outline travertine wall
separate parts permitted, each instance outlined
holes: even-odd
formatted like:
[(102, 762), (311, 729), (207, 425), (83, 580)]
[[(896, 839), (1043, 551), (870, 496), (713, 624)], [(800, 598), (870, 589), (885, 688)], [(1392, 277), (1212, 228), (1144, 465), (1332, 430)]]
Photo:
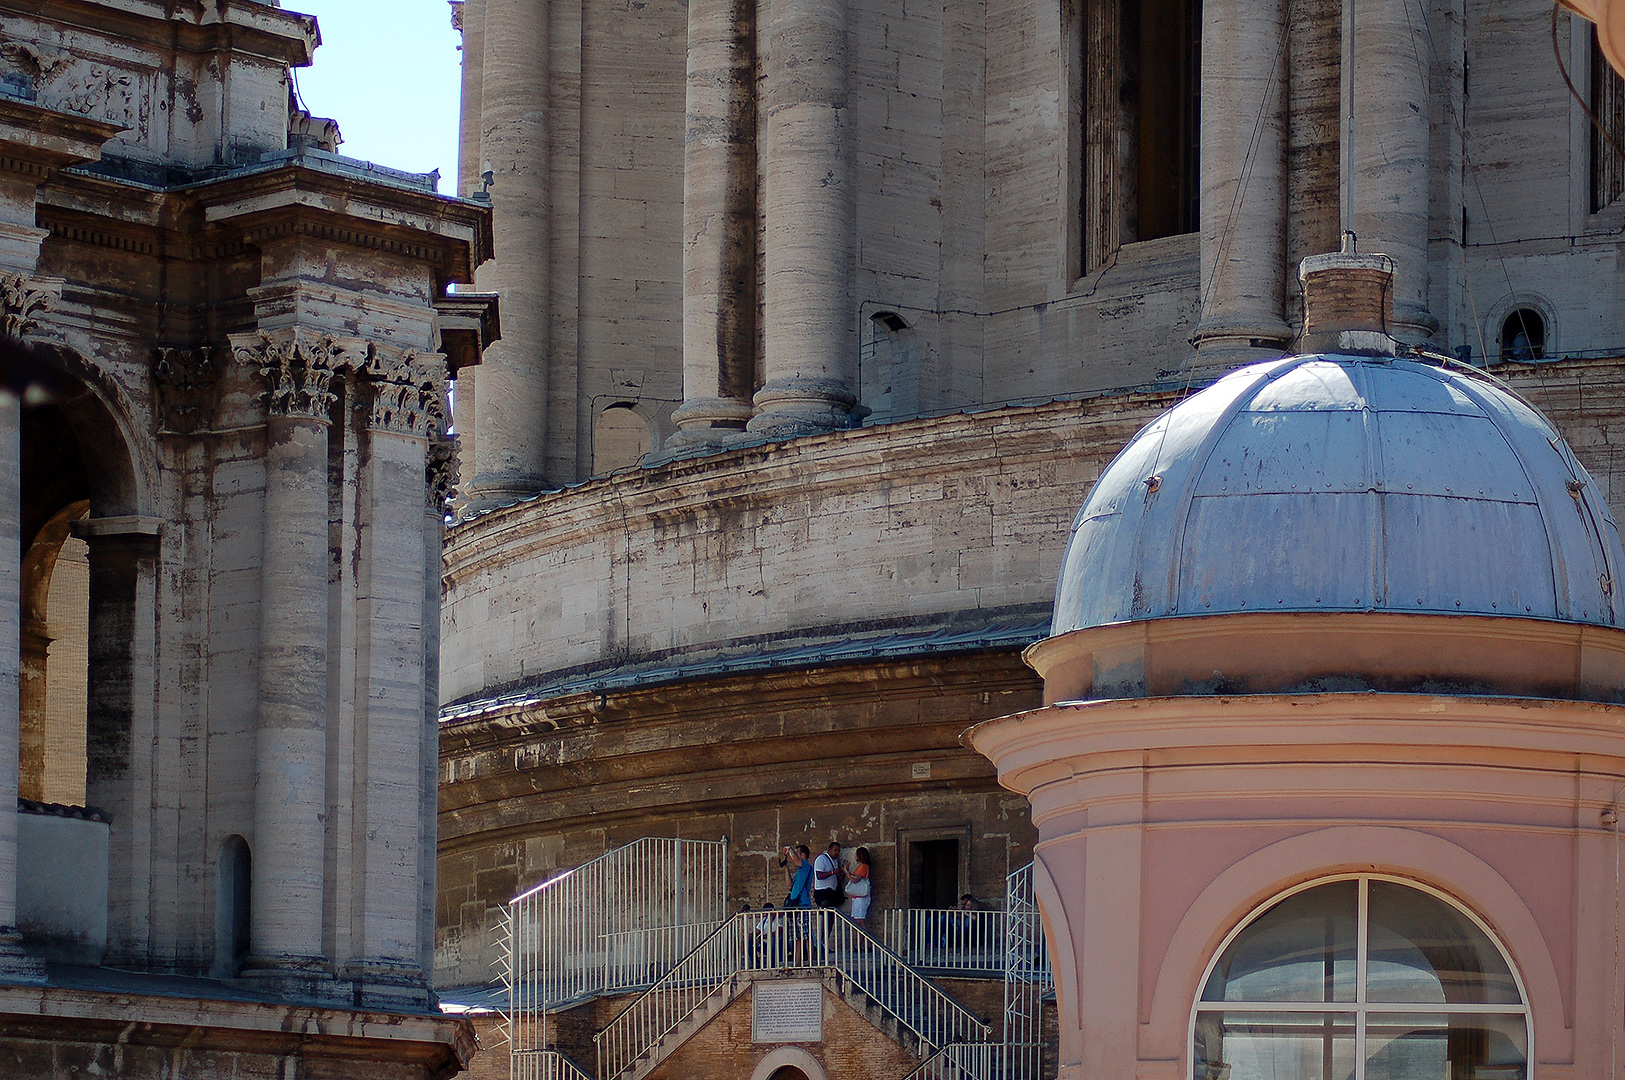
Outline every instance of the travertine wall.
[[(1494, 6), (1475, 0), (1433, 0), (1422, 10), (1395, 0), (1362, 8), (1356, 46), (1342, 41), (1338, 4), (1247, 1), (1207, 8), (1202, 232), (1119, 245), (1085, 268), (1079, 206), (1116, 197), (1085, 190), (1083, 81), (1088, 6), (976, 0), (943, 8), (870, 0), (719, 4), (692, 12), (657, 0), (631, 8), (583, 2), (487, 48), (486, 23), (525, 11), (519, 0), (466, 0), (464, 149), (494, 171), (497, 226), (547, 227), (488, 268), (489, 283), (511, 289), (517, 309), (488, 377), (512, 358), (538, 372), (521, 395), (487, 394), (493, 417), (530, 393), (545, 393), (545, 407), (474, 432), (466, 464), (519, 456), (543, 472), (533, 488), (593, 475), (593, 419), (616, 402), (635, 402), (662, 442), (675, 434), (671, 411), (687, 399), (693, 428), (740, 425), (752, 389), (762, 431), (841, 423), (917, 416), (955, 407), (1142, 384), (1191, 361), (1195, 333), (1209, 368), (1280, 349), (1297, 323), (1296, 260), (1336, 246), (1340, 227), (1351, 222), (1365, 251), (1385, 249), (1399, 258), (1401, 336), (1497, 355), (1499, 321), (1515, 301), (1547, 312), (1550, 352), (1605, 350), (1625, 343), (1625, 311), (1586, 285), (1615, 272), (1621, 208), (1590, 212), (1590, 132), (1554, 65), (1527, 63), (1529, 41), (1546, 39), (1549, 9), (1531, 0)], [(1587, 85), (1589, 29), (1562, 16), (1559, 39), (1578, 85)], [(1361, 73), (1353, 86), (1357, 135), (1351, 143), (1340, 98), (1344, 57), (1353, 50)], [(757, 223), (754, 239), (721, 228), (743, 214)], [(524, 115), (530, 134), (515, 143), (508, 114)], [(475, 495), (482, 506), (514, 499), (515, 489)], [(869, 316), (894, 312), (908, 325), (888, 330)], [(785, 62), (798, 74), (787, 90), (776, 73)], [(464, 190), (478, 188), (479, 171), (463, 168)]]

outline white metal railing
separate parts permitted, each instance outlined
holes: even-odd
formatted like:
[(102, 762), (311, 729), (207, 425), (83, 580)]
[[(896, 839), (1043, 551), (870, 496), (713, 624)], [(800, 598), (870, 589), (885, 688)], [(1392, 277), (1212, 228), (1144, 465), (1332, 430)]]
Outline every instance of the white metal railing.
[[(828, 910), (788, 909), (738, 913), (677, 965), (596, 1036), (599, 1080), (618, 1080), (741, 972), (820, 968), (837, 971), (933, 1051), (952, 1043), (987, 1043), (991, 1028), (925, 979), (899, 957), (844, 916)], [(988, 1080), (992, 1073), (982, 1072), (974, 1080)]]
[(1001, 975), (1006, 967), (1005, 912), (976, 910), (887, 909), (882, 915), (880, 936), (887, 946), (915, 967), (935, 971), (990, 975)]
[(547, 1050), (514, 1051), (510, 1057), (511, 1066), (510, 1070), (511, 1080), (592, 1080), (591, 1076), (557, 1051)]
[(1002, 1059), (1001, 1080), (1040, 1080), (1043, 1064), (1042, 1006), (1045, 998), (1053, 994), (1053, 977), (1033, 889), (1033, 867), (1030, 863), (1007, 876), (1006, 909)]
[(957, 1043), (945, 1046), (929, 1056), (917, 1067), (906, 1076), (903, 1080), (986, 1080), (999, 1075), (1003, 1046), (996, 1043)]
[(508, 931), (500, 971), (508, 993), (507, 1029), (511, 1047), (518, 1052), (547, 1049), (547, 1014), (565, 1004), (594, 995), (638, 990), (656, 982), (726, 920), (727, 842), (644, 837), (518, 895), (507, 906)]

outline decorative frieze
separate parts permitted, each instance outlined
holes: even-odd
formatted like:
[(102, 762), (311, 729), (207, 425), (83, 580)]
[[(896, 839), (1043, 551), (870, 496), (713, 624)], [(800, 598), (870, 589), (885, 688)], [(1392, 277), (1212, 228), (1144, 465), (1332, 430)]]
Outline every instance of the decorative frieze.
[(206, 345), (194, 347), (155, 347), (152, 352), (153, 374), (159, 430), (171, 433), (190, 434), (205, 426), (219, 372), (218, 348)]

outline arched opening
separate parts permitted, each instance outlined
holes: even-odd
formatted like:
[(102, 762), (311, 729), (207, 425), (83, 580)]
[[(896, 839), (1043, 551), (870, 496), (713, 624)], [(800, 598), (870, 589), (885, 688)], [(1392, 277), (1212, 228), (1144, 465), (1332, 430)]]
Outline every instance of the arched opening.
[(129, 442), (110, 402), (117, 399), (91, 365), (69, 350), (45, 344), (34, 349), (29, 360), (43, 375), (19, 414), (20, 484), (17, 518), (20, 653), (23, 661), (19, 690), (19, 794), (30, 801), (18, 819), (18, 926), (30, 948), (46, 958), (76, 963), (126, 963), (135, 958), (107, 951), (110, 937), (131, 950), (141, 947), (124, 928), (139, 908), (134, 893), (145, 885), (112, 869), (125, 864), (154, 802), (131, 758), (139, 731), (147, 731), (154, 700), (157, 520), (143, 514)]
[(223, 841), (217, 866), (216, 955), (213, 974), (218, 978), (230, 978), (239, 974), (250, 950), (251, 876), (251, 857), (248, 845), (241, 836), (233, 835)]
[(807, 1074), (799, 1068), (786, 1065), (774, 1071), (768, 1080), (808, 1080)]
[(1547, 329), (1544, 317), (1532, 307), (1517, 307), (1507, 314), (1502, 324), (1500, 338), (1500, 354), (1503, 361), (1530, 362), (1546, 358)]
[(89, 639), (89, 548), (84, 540), (72, 534), (73, 525), (89, 515), (88, 498), (70, 502), (46, 522), (23, 553), (22, 574), (19, 796), (46, 804), (83, 805), (85, 801), (86, 727)]
[(1320, 883), (1288, 894), (1257, 913), (1233, 934), (1210, 968), (1193, 1012), (1190, 1043), (1192, 1080), (1369, 1080), (1417, 1076), (1489, 1077), (1522, 1080), (1528, 1073), (1530, 1026), (1526, 998), (1503, 951), (1475, 919), (1443, 896), (1407, 883), (1370, 875)]
[(618, 469), (637, 464), (652, 448), (652, 436), (648, 424), (635, 410), (632, 402), (619, 402), (605, 408), (599, 415), (594, 425), (593, 442), (593, 475), (605, 475)]

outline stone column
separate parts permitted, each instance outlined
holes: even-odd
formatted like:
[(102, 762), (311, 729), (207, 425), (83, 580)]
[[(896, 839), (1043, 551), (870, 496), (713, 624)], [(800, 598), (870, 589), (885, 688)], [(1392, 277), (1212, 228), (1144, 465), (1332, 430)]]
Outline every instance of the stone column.
[(855, 401), (857, 341), (852, 286), (855, 213), (849, 166), (845, 0), (774, 0), (767, 26), (763, 109), (766, 171), (765, 302), (765, 384), (753, 398), (759, 414), (748, 425), (751, 430), (779, 436), (793, 436), (848, 426)]
[(1385, 253), (1394, 260), (1395, 337), (1415, 341), (1430, 338), (1440, 323), (1428, 310), (1428, 241), (1430, 182), (1430, 51), (1427, 39), (1428, 13), (1412, 0), (1343, 0), (1352, 5), (1353, 41), (1344, 43), (1345, 77), (1352, 80), (1352, 118), (1345, 112), (1343, 138), (1352, 159), (1352, 191), (1345, 192), (1360, 253)]
[(546, 4), (530, 0), (484, 0), (481, 143), (482, 168), (493, 172), (494, 260), (478, 270), (478, 288), (501, 293), (504, 335), (487, 350), (480, 368), (475, 405), (472, 479), (465, 494), (471, 506), (489, 505), (524, 497), (544, 486), (550, 353), (549, 343), (551, 258), (549, 183), (548, 73), (549, 27)]
[(48, 651), (51, 639), (45, 632), (45, 627), (35, 620), (26, 620), (21, 627), (19, 705), (20, 727), (19, 782), (18, 793), (22, 798), (45, 802), (44, 780), (46, 755)]
[(439, 391), (428, 371), (438, 366), (439, 356), (420, 358), (410, 353), (387, 365), (369, 366), (365, 465), (359, 478), (359, 562), (357, 578), (357, 776), (355, 816), (358, 834), (360, 921), (347, 974), (360, 984), (363, 1004), (428, 1007), (428, 979), (421, 965), (421, 837), (424, 670), (423, 636), (432, 613), (425, 611), (424, 510), (429, 410)]
[(334, 373), (332, 344), (300, 331), (234, 343), (239, 359), (257, 365), (270, 382), (266, 438), (265, 542), (261, 574), (259, 712), (256, 739), (254, 823), (251, 851), (250, 954), (244, 974), (270, 979), (283, 992), (310, 991), (316, 981), (332, 976), (323, 954), (326, 785), (327, 779), (329, 542), (328, 431)]
[(1285, 246), (1285, 55), (1282, 45), (1285, 14), (1280, 0), (1252, 3), (1241, 0), (1211, 0), (1203, 6), (1200, 173), (1201, 315), (1194, 337), (1197, 367), (1222, 369), (1281, 354), (1293, 333), (1284, 318)]
[(672, 415), (680, 430), (678, 442), (722, 442), (730, 431), (742, 431), (754, 413), (750, 399), (754, 385), (756, 282), (755, 23), (753, 0), (689, 0), (687, 91), (684, 174), (683, 360), (684, 402)]
[(0, 388), (0, 981), (39, 981), (43, 970), (22, 951), (17, 925), (17, 865), (19, 726), (21, 519), (20, 401), (10, 392)]
[(450, 506), (456, 444), (441, 431), (432, 431), (427, 466), (427, 496), (423, 526), (424, 593), (422, 646), (423, 650), (424, 680), (420, 735), (422, 745), (420, 789), (421, 903), (422, 966), (432, 976), (437, 904), (437, 833), (439, 758), (438, 733), (443, 549), (446, 514)]

